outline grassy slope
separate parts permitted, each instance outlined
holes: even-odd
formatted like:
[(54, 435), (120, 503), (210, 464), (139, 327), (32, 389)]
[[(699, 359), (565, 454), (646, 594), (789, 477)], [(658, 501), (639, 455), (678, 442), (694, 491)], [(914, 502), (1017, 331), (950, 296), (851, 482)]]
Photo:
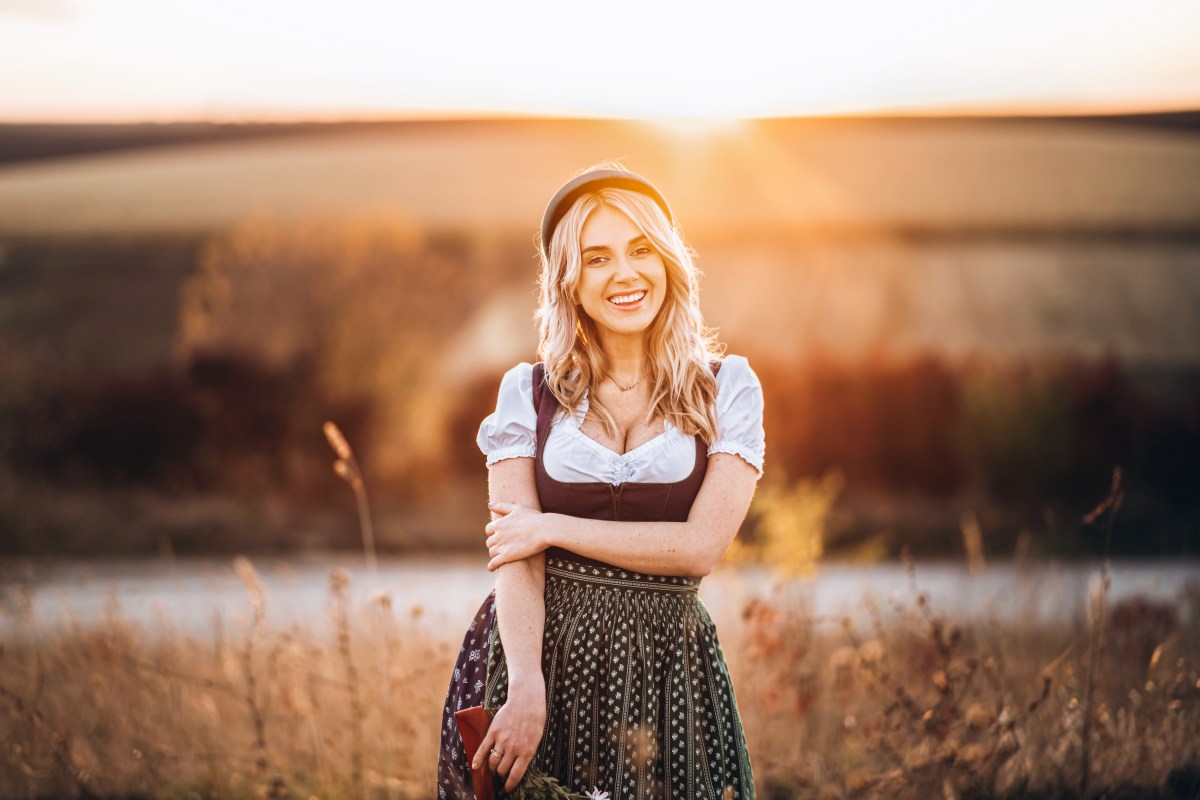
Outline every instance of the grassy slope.
[(1187, 132), (1086, 123), (968, 121), (780, 120), (691, 133), (643, 123), (499, 121), (340, 130), (334, 133), (181, 145), (12, 165), (0, 170), (0, 233), (56, 233), (212, 230), (253, 213), (359, 213), (367, 209), (402, 214), (424, 224), (462, 226), (474, 231), (515, 230), (529, 237), (549, 189), (583, 165), (615, 157), (653, 177), (673, 199), (687, 231), (752, 231), (757, 235), (802, 230), (836, 234), (888, 231), (1143, 232), (1195, 238), (1200, 210), (1200, 138)]
[[(254, 214), (400, 214), (428, 227), (461, 226), (474, 238), (528, 242), (548, 187), (589, 161), (618, 155), (654, 177), (670, 195), (705, 268), (705, 312), (737, 349), (795, 354), (817, 346), (856, 354), (883, 345), (901, 350), (931, 347), (957, 353), (997, 348), (1006, 353), (1069, 349), (1096, 352), (1111, 345), (1127, 357), (1161, 361), (1194, 360), (1200, 333), (1200, 281), (1194, 269), (1200, 242), (1200, 139), (1190, 132), (1083, 122), (825, 120), (760, 122), (692, 137), (664, 128), (632, 123), (505, 121), (348, 126), (280, 128), (288, 135), (214, 141), (13, 165), (0, 169), (0, 330), (34, 360), (122, 368), (160, 361), (168, 351), (176, 287), (189, 268), (188, 247), (209, 233)], [(509, 310), (514, 324), (527, 324), (529, 307)]]

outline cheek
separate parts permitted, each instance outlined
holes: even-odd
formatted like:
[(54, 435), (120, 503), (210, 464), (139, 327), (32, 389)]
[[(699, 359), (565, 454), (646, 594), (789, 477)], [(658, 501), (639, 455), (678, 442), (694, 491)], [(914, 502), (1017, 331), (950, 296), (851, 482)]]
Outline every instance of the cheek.
[(657, 268), (652, 275), (652, 280), (660, 290), (660, 297), (669, 291), (669, 281), (665, 265), (660, 262)]
[(588, 288), (588, 283), (581, 278), (579, 282), (575, 284), (575, 289), (570, 292), (571, 302), (575, 303), (576, 306), (583, 306), (583, 297), (587, 294)]
[(589, 280), (589, 276), (585, 273), (580, 279), (576, 287), (573, 297), (576, 304), (587, 304), (590, 302), (594, 302), (601, 292), (602, 288), (599, 281), (593, 280)]
[(581, 305), (588, 290), (588, 283), (585, 276), (580, 276), (580, 278), (576, 283), (574, 289), (568, 290), (566, 295), (574, 305)]

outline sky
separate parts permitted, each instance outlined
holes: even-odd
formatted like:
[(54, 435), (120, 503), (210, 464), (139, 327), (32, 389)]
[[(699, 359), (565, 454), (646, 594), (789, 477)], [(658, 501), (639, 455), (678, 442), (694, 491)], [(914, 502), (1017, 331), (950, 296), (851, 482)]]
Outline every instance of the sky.
[(1079, 113), (1200, 108), (1200, 2), (1196, 0), (889, 0), (885, 2), (777, 0), (607, 0), (602, 4), (561, 0), (425, 0), (325, 0), (0, 0), (0, 121), (231, 121), (513, 114), (691, 120), (771, 116), (878, 113)]

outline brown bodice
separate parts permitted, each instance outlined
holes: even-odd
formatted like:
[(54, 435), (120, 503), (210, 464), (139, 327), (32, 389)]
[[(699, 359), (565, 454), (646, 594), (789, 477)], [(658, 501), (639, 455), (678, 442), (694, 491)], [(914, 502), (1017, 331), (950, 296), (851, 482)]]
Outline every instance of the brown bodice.
[[(547, 473), (543, 464), (543, 451), (553, 418), (560, 405), (545, 383), (544, 365), (540, 362), (533, 367), (533, 396), (537, 414), (535, 468), (535, 480), (542, 511), (599, 520), (638, 521), (686, 521), (704, 478), (707, 465), (707, 445), (699, 435), (695, 436), (696, 460), (692, 472), (681, 481), (670, 483), (629, 482), (614, 486), (605, 482), (564, 482), (556, 480)], [(549, 548), (546, 555), (587, 562), (591, 561), (559, 548)], [(719, 368), (719, 362), (713, 362), (714, 374)]]

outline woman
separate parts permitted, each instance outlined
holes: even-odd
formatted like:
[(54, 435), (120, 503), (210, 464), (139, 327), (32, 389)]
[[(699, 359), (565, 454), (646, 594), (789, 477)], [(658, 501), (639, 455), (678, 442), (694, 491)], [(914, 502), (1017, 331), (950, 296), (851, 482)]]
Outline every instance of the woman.
[[(491, 521), (485, 528), (496, 587), (470, 625), (444, 707), (438, 797), (473, 798), (469, 770), (486, 766), (511, 793), (529, 769), (554, 778), (574, 792), (599, 790), (621, 800), (754, 798), (753, 778), (734, 695), (713, 624), (695, 590), (729, 546), (750, 505), (764, 455), (761, 388), (744, 358), (720, 356), (699, 312), (697, 274), (665, 200), (652, 184), (617, 165), (601, 165), (572, 178), (552, 199), (544, 215), (540, 243), (539, 365), (519, 364), (503, 377), (495, 411), (481, 425), (478, 441), (488, 460)], [(495, 715), (471, 765), (465, 756), (453, 713), (480, 704)]]

